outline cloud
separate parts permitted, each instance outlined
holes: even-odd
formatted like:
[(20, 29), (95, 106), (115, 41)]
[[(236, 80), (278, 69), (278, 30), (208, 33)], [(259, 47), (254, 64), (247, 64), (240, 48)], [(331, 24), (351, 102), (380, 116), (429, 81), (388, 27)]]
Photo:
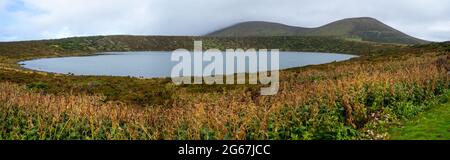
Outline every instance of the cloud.
[(6, 31), (5, 35), (19, 35), (25, 39), (42, 38), (58, 38), (72, 36), (96, 35), (101, 34), (105, 35), (112, 34), (145, 34), (147, 30), (152, 30), (154, 15), (149, 7), (151, 1), (131, 0), (126, 1), (120, 0), (79, 0), (75, 1), (71, 0), (23, 0), (22, 10), (8, 13), (15, 20), (10, 24), (2, 28), (2, 31)]
[(450, 17), (450, 0), (398, 0), (394, 1), (388, 0), (342, 0), (338, 1), (322, 0), (281, 0), (277, 1), (269, 0), (75, 0), (0, 0), (0, 40), (9, 40), (13, 38), (20, 40), (27, 39), (58, 38), (72, 36), (122, 34), (153, 35), (201, 35), (239, 22), (255, 20), (262, 21), (270, 21), (306, 27), (316, 27), (340, 19), (352, 17), (374, 17), (406, 33), (423, 39), (441, 41), (450, 39), (449, 29)]

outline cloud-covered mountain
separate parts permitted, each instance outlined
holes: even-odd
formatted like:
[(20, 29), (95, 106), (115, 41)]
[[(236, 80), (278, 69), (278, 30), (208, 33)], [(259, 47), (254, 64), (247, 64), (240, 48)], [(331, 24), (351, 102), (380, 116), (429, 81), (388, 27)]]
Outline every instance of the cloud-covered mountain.
[(412, 44), (423, 44), (428, 42), (408, 35), (389, 26), (373, 18), (365, 17), (360, 18), (349, 18), (330, 23), (320, 27), (314, 28), (308, 28), (292, 26), (277, 23), (256, 21), (240, 23), (214, 32), (207, 35), (207, 36), (220, 37), (248, 37), (271, 36), (317, 36), (336, 37), (353, 40), (387, 43)]

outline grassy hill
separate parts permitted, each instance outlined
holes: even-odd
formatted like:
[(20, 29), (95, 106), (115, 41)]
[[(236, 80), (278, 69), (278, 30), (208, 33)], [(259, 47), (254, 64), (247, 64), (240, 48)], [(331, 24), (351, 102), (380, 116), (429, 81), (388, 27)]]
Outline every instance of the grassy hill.
[(428, 43), (427, 41), (412, 37), (397, 30), (375, 19), (367, 17), (363, 17), (361, 18), (352, 18), (340, 20), (317, 28), (308, 28), (289, 26), (282, 24), (267, 22), (248, 22), (240, 23), (224, 29), (209, 34), (206, 36), (219, 37), (244, 37), (267, 36), (311, 36), (334, 37), (346, 39), (357, 40), (386, 43), (411, 44), (424, 44)]

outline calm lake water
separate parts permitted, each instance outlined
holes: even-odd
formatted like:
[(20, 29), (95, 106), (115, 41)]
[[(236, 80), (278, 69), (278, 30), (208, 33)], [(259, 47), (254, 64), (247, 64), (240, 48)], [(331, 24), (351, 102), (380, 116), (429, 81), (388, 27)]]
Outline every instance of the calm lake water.
[[(34, 60), (19, 62), (23, 67), (29, 69), (48, 72), (65, 74), (84, 75), (117, 76), (126, 76), (152, 78), (159, 77), (170, 77), (172, 69), (179, 62), (171, 62), (171, 52), (167, 51), (147, 51), (145, 52), (118, 52), (106, 53), (90, 56), (73, 57), (53, 58), (38, 59)], [(339, 54), (321, 53), (299, 52), (280, 52), (280, 69), (285, 69), (305, 66), (310, 65), (324, 64), (336, 61), (342, 61), (357, 57), (353, 55)], [(205, 65), (210, 64), (204, 61)]]

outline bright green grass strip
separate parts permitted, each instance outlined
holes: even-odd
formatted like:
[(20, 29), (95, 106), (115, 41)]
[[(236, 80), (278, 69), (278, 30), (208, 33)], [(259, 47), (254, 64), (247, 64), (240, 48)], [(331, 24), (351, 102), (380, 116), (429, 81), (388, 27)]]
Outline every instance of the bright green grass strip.
[(428, 111), (426, 111), (415, 118), (406, 123), (401, 127), (394, 128), (390, 130), (390, 135), (392, 140), (450, 140), (450, 92), (446, 92), (448, 93), (443, 97), (442, 104), (433, 107)]

